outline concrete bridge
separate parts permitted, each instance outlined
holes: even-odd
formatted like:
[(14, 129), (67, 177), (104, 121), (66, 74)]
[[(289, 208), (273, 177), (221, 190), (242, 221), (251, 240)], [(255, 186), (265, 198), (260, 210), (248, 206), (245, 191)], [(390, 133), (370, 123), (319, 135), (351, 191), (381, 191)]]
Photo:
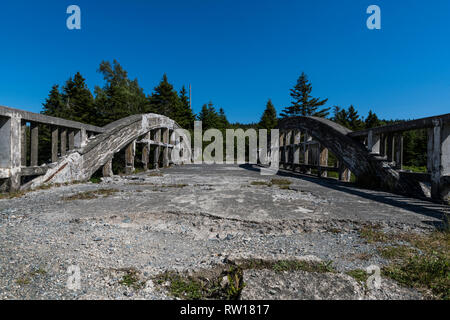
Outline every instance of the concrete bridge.
[[(326, 177), (328, 172), (338, 172), (339, 180), (350, 181), (350, 171), (356, 176), (357, 180), (366, 186), (383, 188), (391, 192), (423, 198), (430, 197), (435, 200), (448, 203), (450, 198), (450, 114), (446, 114), (355, 132), (349, 130), (327, 119), (311, 117), (294, 117), (280, 121), (279, 159), (281, 168), (310, 173), (314, 170), (319, 177)], [(98, 127), (81, 123), (0, 106), (0, 177), (3, 181), (2, 189), (14, 190), (31, 188), (46, 184), (88, 180), (101, 167), (104, 176), (112, 176), (112, 157), (119, 151), (125, 149), (125, 165), (126, 173), (132, 173), (134, 169), (134, 161), (137, 144), (142, 146), (142, 162), (146, 170), (151, 161), (155, 167), (191, 162), (191, 152), (183, 142), (189, 140), (185, 135), (175, 130), (180, 128), (176, 122), (164, 116), (153, 114), (134, 115), (114, 122), (104, 127)], [(403, 132), (417, 129), (428, 129), (427, 162), (428, 173), (413, 173), (402, 170), (403, 154)], [(49, 127), (51, 134), (51, 149), (47, 163), (38, 164), (38, 146), (40, 142), (39, 128), (43, 126)], [(178, 148), (182, 158), (171, 160), (169, 149)], [(333, 153), (336, 160), (332, 167), (328, 165), (329, 152)]]

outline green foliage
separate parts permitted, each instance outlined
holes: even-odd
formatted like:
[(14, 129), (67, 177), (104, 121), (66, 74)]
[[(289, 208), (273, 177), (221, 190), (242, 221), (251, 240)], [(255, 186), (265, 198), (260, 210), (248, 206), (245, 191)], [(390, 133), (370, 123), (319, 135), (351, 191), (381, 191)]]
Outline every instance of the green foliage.
[(312, 89), (312, 85), (309, 81), (305, 73), (303, 71), (295, 85), (290, 94), (293, 100), (291, 103), (291, 106), (287, 107), (282, 111), (281, 116), (285, 118), (293, 116), (309, 116), (326, 117), (329, 113), (330, 108), (318, 109), (322, 106), (329, 100), (327, 99), (321, 100), (318, 98), (313, 98), (311, 95)]
[(265, 109), (258, 125), (259, 129), (265, 129), (270, 130), (276, 128), (278, 123), (277, 114), (274, 106), (271, 100), (269, 99), (266, 105), (266, 109)]

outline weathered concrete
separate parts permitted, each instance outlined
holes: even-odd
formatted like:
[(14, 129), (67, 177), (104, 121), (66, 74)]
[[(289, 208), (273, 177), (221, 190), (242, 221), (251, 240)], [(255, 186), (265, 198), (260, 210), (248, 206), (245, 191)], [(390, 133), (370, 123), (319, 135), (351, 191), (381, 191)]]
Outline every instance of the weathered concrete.
[[(143, 173), (127, 177), (113, 177), (100, 184), (78, 184), (30, 192), (21, 198), (0, 200), (0, 299), (164, 299), (171, 298), (152, 281), (154, 275), (170, 270), (191, 272), (225, 265), (224, 260), (235, 260), (241, 258), (284, 260), (308, 257), (331, 262), (338, 272), (334, 274), (323, 274), (299, 272), (274, 274), (268, 271), (249, 270), (244, 273), (244, 281), (248, 283), (242, 298), (264, 299), (269, 296), (274, 299), (288, 298), (329, 299), (357, 298), (368, 299), (390, 299), (423, 298), (419, 292), (399, 286), (382, 277), (381, 290), (365, 293), (362, 287), (343, 274), (349, 270), (364, 269), (370, 265), (384, 266), (388, 262), (379, 255), (376, 244), (367, 243), (358, 233), (358, 228), (366, 224), (380, 224), (384, 232), (412, 232), (421, 234), (433, 230), (435, 225), (442, 223), (442, 216), (448, 207), (384, 192), (361, 189), (349, 184), (329, 179), (319, 179), (282, 170), (278, 176), (261, 176), (258, 166), (186, 165), (160, 170), (162, 176)], [(69, 196), (99, 189), (117, 189), (114, 194), (87, 200), (68, 200)], [(81, 289), (73, 291), (66, 287), (69, 266), (79, 266), (81, 274)], [(126, 274), (125, 270), (134, 270), (144, 284), (141, 290), (119, 284)], [(291, 180), (290, 190), (251, 184), (254, 180), (269, 182), (273, 177)], [(19, 279), (29, 278), (28, 285), (21, 285)], [(31, 277), (31, 272), (38, 269), (45, 271)]]

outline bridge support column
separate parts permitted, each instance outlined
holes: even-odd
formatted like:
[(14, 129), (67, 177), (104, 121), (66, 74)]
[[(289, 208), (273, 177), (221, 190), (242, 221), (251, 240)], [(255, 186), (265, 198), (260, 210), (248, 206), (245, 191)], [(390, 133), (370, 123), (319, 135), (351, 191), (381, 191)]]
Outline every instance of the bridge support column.
[(39, 128), (37, 123), (32, 122), (30, 125), (31, 137), (31, 145), (30, 164), (32, 166), (37, 166), (38, 164), (38, 142)]
[(326, 170), (322, 170), (321, 166), (328, 166), (328, 149), (319, 144), (319, 153), (320, 151), (319, 157), (318, 176), (321, 177), (327, 177), (327, 172)]
[(294, 137), (294, 144), (293, 148), (294, 148), (293, 152), (292, 171), (294, 171), (295, 173), (296, 167), (299, 167), (300, 161), (300, 151), (301, 135), (301, 131), (299, 130), (295, 130)]
[(450, 124), (443, 125), (437, 120), (433, 128), (428, 129), (428, 142), (427, 151), (428, 160), (427, 158), (428, 169), (431, 174), (431, 195), (433, 199), (443, 201), (450, 204)]
[(81, 148), (85, 146), (87, 142), (87, 134), (85, 129), (83, 128), (81, 129), (76, 131), (74, 137), (74, 148)]
[(61, 156), (65, 156), (67, 151), (67, 130), (66, 128), (62, 128), (60, 134), (60, 144)]
[(375, 135), (371, 129), (368, 134), (368, 149), (370, 153), (375, 154), (380, 154), (380, 135)]
[[(311, 163), (310, 159), (311, 157), (310, 143), (312, 140), (312, 136), (306, 131), (304, 135), (305, 139), (304, 148), (304, 162), (306, 165), (310, 165)], [(311, 170), (310, 168), (306, 168), (306, 172), (307, 174), (311, 174)]]
[(402, 169), (403, 159), (403, 136), (401, 133), (395, 135), (395, 168), (400, 170)]
[(105, 164), (102, 169), (102, 173), (103, 177), (111, 177), (113, 176), (112, 165), (112, 158), (105, 163)]
[(126, 147), (125, 152), (125, 173), (127, 174), (131, 174), (133, 173), (135, 169), (134, 165), (135, 151), (136, 145), (136, 141), (133, 141)]
[(154, 168), (157, 169), (159, 168), (160, 150), (160, 146), (159, 144), (161, 141), (161, 129), (157, 129), (156, 131), (155, 129), (154, 139), (156, 146), (154, 153)]
[(74, 140), (75, 134), (74, 130), (70, 130), (68, 136), (68, 146), (69, 150), (74, 150), (75, 145)]
[(394, 151), (395, 151), (394, 144), (394, 136), (391, 134), (387, 134), (386, 138), (387, 148), (386, 146), (387, 155), (387, 161), (389, 162), (393, 162), (395, 158)]
[(0, 168), (8, 169), (8, 182), (10, 191), (16, 191), (20, 189), (20, 184), (21, 176), (20, 176), (22, 156), (21, 155), (21, 142), (22, 138), (21, 125), (21, 117), (12, 116), (14, 117), (0, 119), (0, 150), (2, 151), (0, 155)]
[[(144, 143), (142, 150), (142, 161), (145, 172), (146, 171), (148, 170), (149, 161), (150, 147), (150, 143)], [(150, 132), (148, 132), (145, 137), (146, 140), (151, 140)]]
[(169, 130), (170, 129), (166, 128), (164, 129), (163, 130), (163, 141), (164, 145), (163, 150), (163, 167), (168, 167), (169, 165), (169, 149), (168, 145), (169, 141)]
[(339, 180), (345, 182), (350, 182), (351, 178), (351, 173), (349, 169), (345, 167), (341, 161), (339, 163)]
[(22, 167), (26, 167), (27, 165), (27, 126), (26, 121), (21, 120), (21, 165)]
[(285, 146), (284, 151), (285, 157), (284, 168), (287, 169), (291, 168), (292, 169), (291, 157), (292, 151), (291, 153), (292, 144), (292, 140), (291, 142), (292, 136), (292, 131), (290, 130), (286, 132), (285, 139)]
[(59, 133), (58, 127), (54, 126), (56, 127), (52, 127), (51, 140), (51, 161), (53, 162), (57, 162), (58, 158), (58, 131)]
[(280, 132), (279, 141), (279, 161), (280, 165), (279, 166), (281, 169), (282, 165), (284, 169), (285, 155), (284, 149), (285, 143), (285, 132), (283, 131)]

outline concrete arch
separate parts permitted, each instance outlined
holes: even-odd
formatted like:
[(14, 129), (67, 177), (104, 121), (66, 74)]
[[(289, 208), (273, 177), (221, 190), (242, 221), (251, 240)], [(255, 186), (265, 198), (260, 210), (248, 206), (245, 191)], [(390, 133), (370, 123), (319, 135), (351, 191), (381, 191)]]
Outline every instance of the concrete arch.
[(339, 160), (343, 162), (355, 175), (362, 184), (373, 187), (381, 187), (395, 193), (424, 197), (425, 195), (418, 181), (407, 177), (403, 177), (386, 163), (378, 159), (368, 151), (362, 143), (348, 135), (352, 131), (330, 120), (324, 118), (299, 116), (280, 120), (279, 127), (280, 130), (291, 130), (298, 129), (306, 131), (324, 146), (333, 152)]
[[(161, 129), (177, 130), (177, 136), (182, 138), (185, 142), (190, 140), (184, 133), (176, 129), (182, 129), (175, 121), (165, 116), (154, 114), (140, 114), (134, 115), (118, 120), (103, 127), (104, 132), (95, 136), (87, 141), (83, 147), (73, 151), (67, 155), (59, 159), (55, 166), (47, 170), (45, 174), (34, 179), (22, 187), (22, 189), (33, 188), (37, 187), (43, 184), (60, 183), (64, 183), (87, 180), (100, 168), (113, 158), (114, 154), (118, 152), (137, 139), (153, 130), (163, 128)], [(170, 147), (172, 148), (181, 148), (180, 142)], [(190, 153), (186, 153), (183, 159), (179, 159), (179, 161), (187, 161), (187, 157)], [(167, 140), (165, 146), (169, 145)], [(155, 145), (160, 142), (154, 142)]]

